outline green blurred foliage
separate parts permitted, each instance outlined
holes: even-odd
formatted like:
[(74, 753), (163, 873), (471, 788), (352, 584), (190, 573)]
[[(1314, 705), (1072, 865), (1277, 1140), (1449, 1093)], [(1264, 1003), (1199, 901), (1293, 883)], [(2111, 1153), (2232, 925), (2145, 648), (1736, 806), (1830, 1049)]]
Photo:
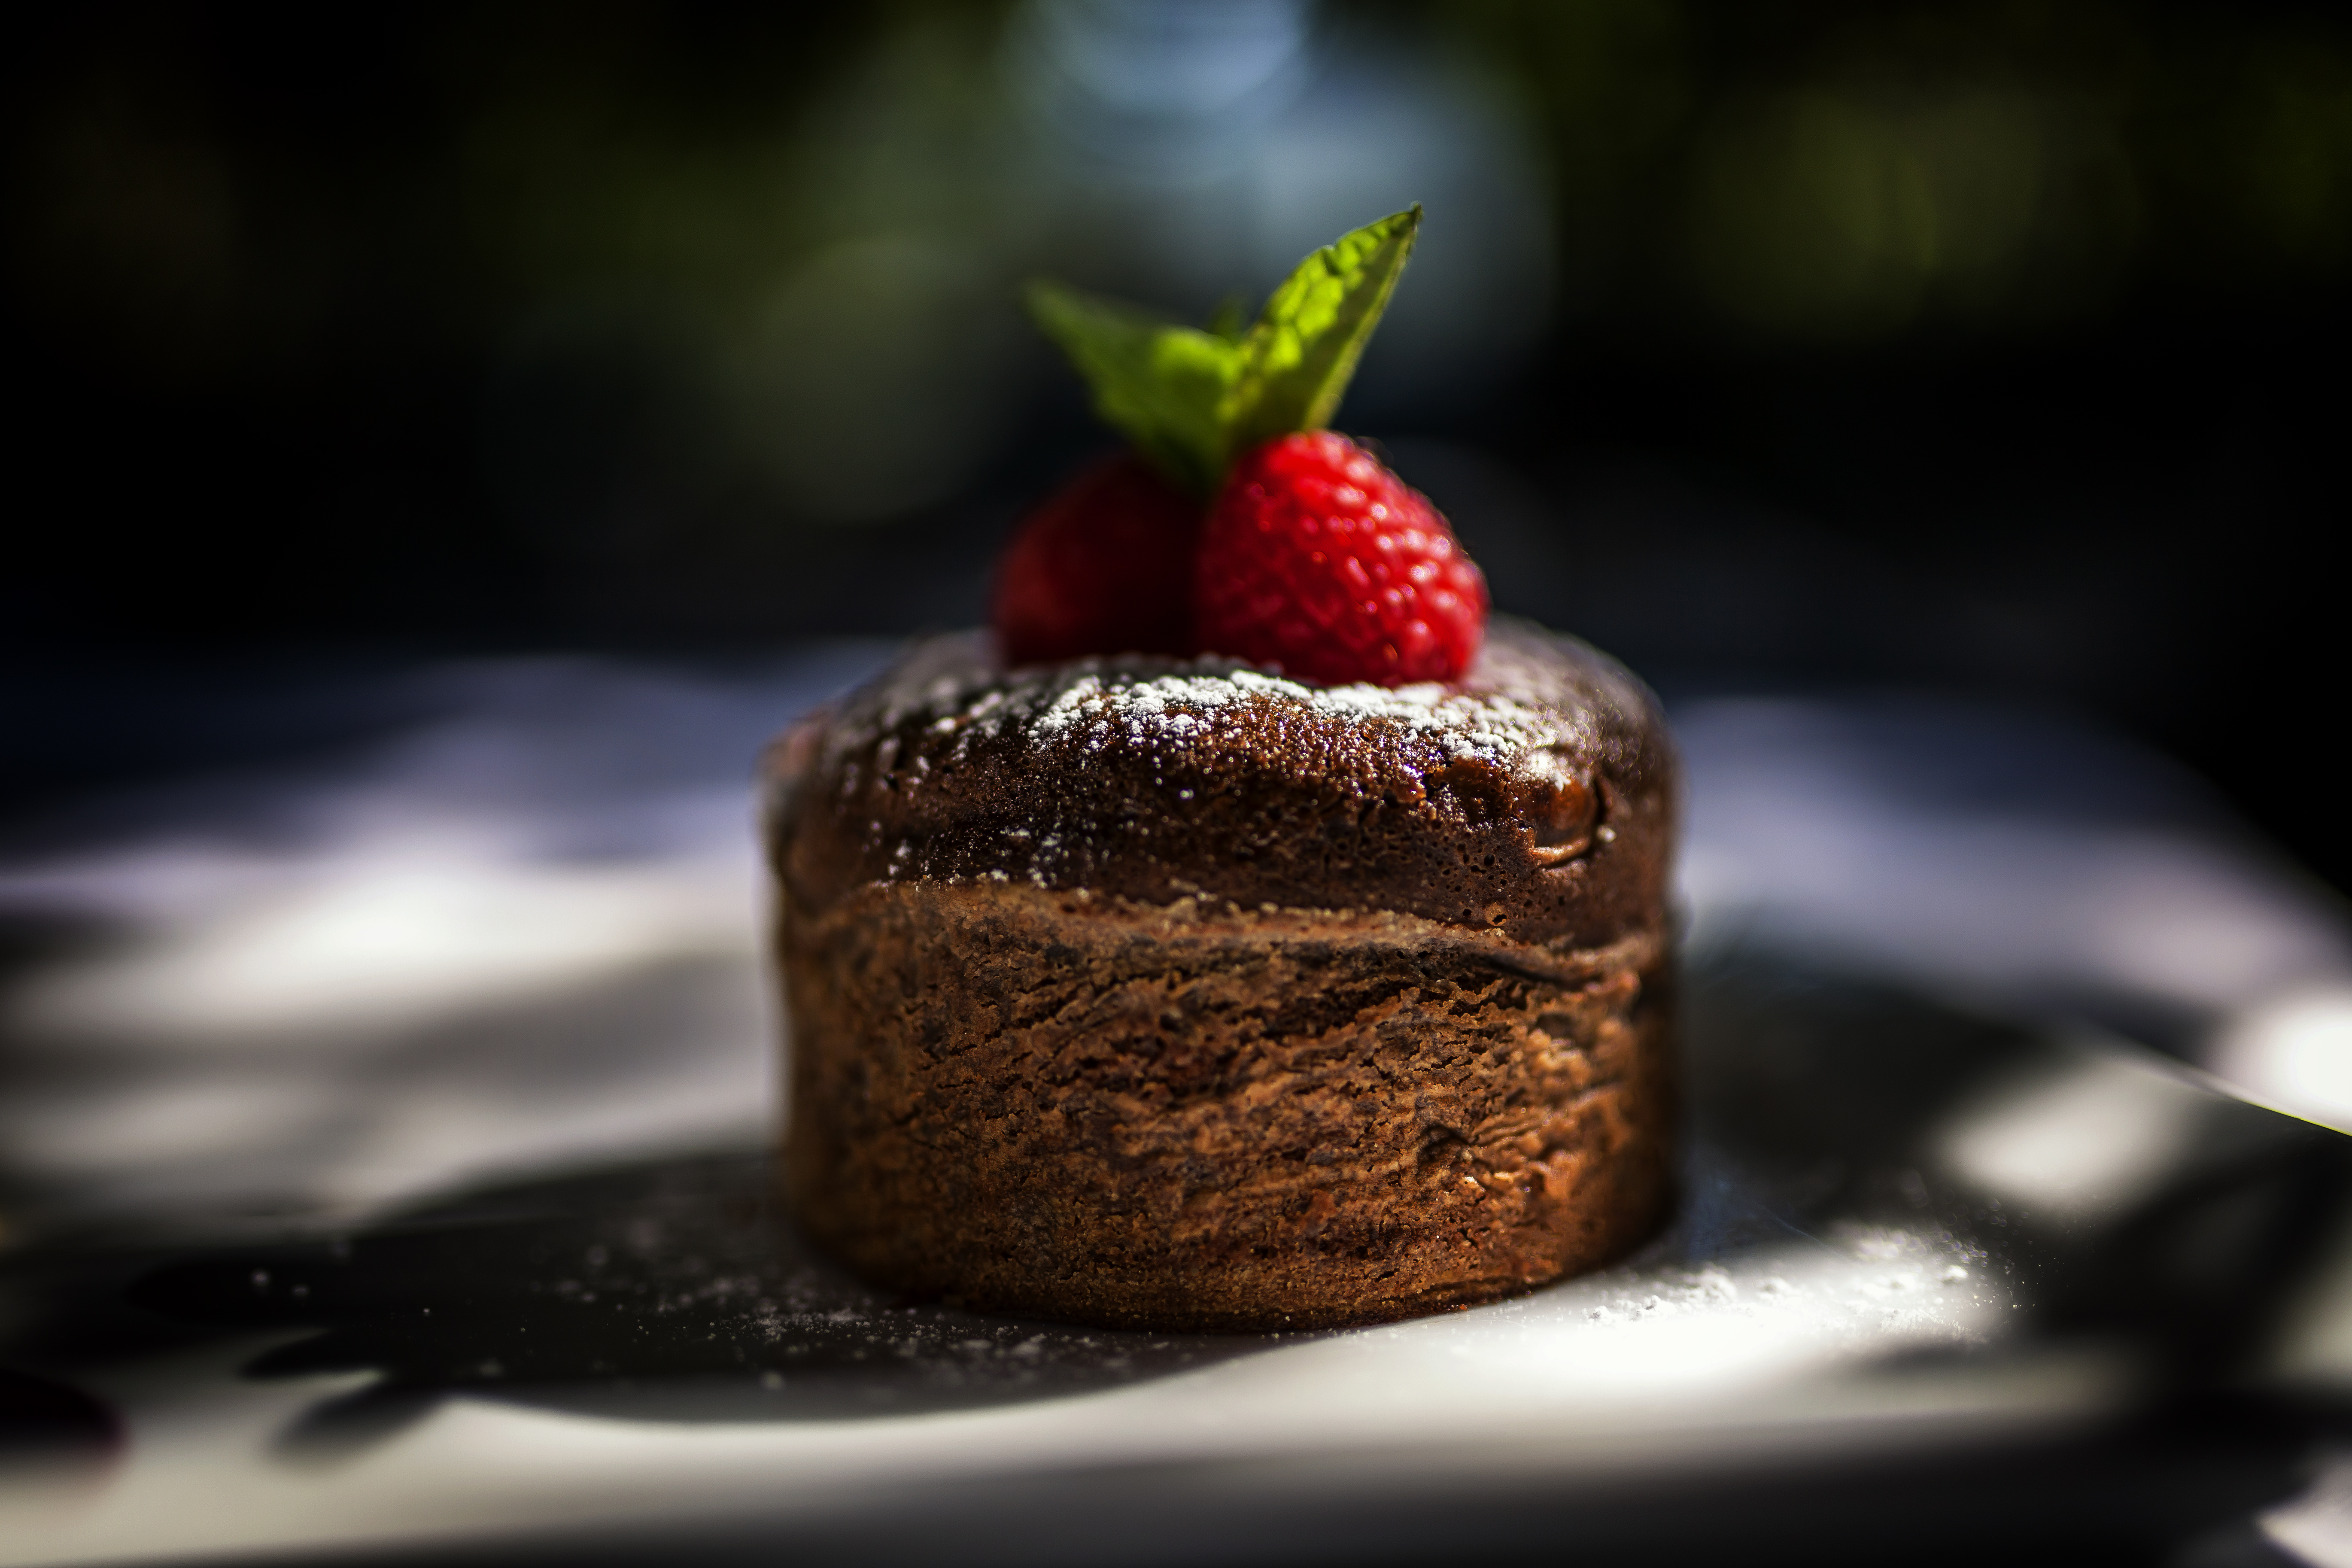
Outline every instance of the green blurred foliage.
[[(849, 521), (902, 513), (953, 490), (1022, 418), (1026, 389), (1052, 374), (1013, 310), (1018, 280), (1045, 269), (1117, 288), (1147, 252), (1136, 213), (1186, 198), (1172, 185), (1101, 184), (1046, 158), (1019, 64), (1044, 1), (706, 11), (610, 0), (582, 6), (519, 3), (351, 17), (155, 5), (58, 21), (11, 52), (6, 273), (17, 321), (60, 354), (113, 375), (179, 386), (348, 374), (406, 355), (489, 362), (498, 386), (622, 363), (698, 485), (762, 489), (804, 517)], [(1891, 351), (1956, 335), (2025, 338), (2137, 312), (2334, 309), (2352, 271), (2352, 25), (2322, 11), (1975, 0), (1891, 5), (1791, 0), (1367, 0), (1318, 12), (1318, 36), (1381, 35), (1486, 95), (1548, 184), (1557, 323), (1642, 344)], [(1423, 292), (1433, 301), (1446, 215), (1435, 208)]]
[(1728, 331), (1786, 342), (1881, 342), (1947, 328), (2031, 331), (2138, 306), (2252, 303), (2284, 288), (2341, 287), (2352, 251), (2352, 27), (2322, 14), (2146, 5), (1693, 5), (1668, 0), (1474, 0), (1426, 12), (1520, 75), (1542, 107), (1564, 227), (1590, 274), (1573, 294), (1608, 324), (1700, 335)]
[[(452, 331), (556, 293), (640, 290), (793, 331), (794, 289), (856, 274), (829, 247), (881, 243), (874, 290), (965, 289), (910, 258), (923, 234), (986, 235), (998, 253), (1031, 251), (997, 49), (1009, 5), (907, 4), (729, 17), (698, 31), (649, 4), (509, 5), (422, 14), (379, 38), (387, 55), (362, 68), (402, 122), (368, 125), (366, 109), (245, 96), (199, 15), (159, 7), (79, 37), (15, 96), (9, 270), (34, 309), (164, 374), (302, 350), (352, 298), (405, 297)], [(2326, 15), (2146, 5), (1677, 4), (1677, 0), (1426, 0), (1328, 10), (1454, 39), (1536, 107), (1559, 209), (1563, 297), (1584, 320), (1803, 339), (1873, 339), (1947, 321), (2027, 329), (2165, 289), (2215, 298), (2342, 280), (2352, 261), (2352, 29)], [(877, 323), (896, 318), (887, 300), (848, 307)]]
[(470, 74), (454, 128), (452, 174), (465, 207), (464, 240), (520, 291), (636, 279), (731, 301), (772, 289), (779, 268), (844, 235), (890, 230), (907, 223), (981, 219), (987, 191), (971, 177), (984, 156), (993, 95), (985, 68), (1004, 6), (903, 5), (841, 12), (828, 36), (796, 24), (686, 46), (651, 24), (656, 9), (607, 11), (603, 29), (574, 30), (559, 12), (544, 18), (562, 43), (548, 48), (485, 20), (456, 52), (483, 62)]

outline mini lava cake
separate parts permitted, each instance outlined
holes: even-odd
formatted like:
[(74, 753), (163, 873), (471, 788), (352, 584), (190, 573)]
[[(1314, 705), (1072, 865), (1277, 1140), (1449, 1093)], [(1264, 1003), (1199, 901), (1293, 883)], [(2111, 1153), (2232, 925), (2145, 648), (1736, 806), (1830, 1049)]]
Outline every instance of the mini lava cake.
[(1099, 658), (1006, 671), (980, 635), (933, 638), (772, 754), (769, 827), (792, 1057), (784, 1167), (800, 1220), (814, 1237), (877, 1284), (981, 1308), (1108, 1324), (1239, 1331), (1367, 1322), (1482, 1301), (1606, 1261), (1644, 1237), (1667, 1203), (1673, 1110), (1668, 892), (1678, 769), (1654, 700), (1624, 668), (1578, 641), (1499, 619), (1465, 678), (1447, 685), (1308, 687), (1225, 658)]

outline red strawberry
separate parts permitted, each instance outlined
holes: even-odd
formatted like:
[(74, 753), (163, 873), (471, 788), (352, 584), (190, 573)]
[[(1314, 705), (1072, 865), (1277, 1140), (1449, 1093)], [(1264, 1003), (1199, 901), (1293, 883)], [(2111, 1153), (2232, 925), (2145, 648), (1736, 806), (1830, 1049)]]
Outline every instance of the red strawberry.
[(1191, 651), (1190, 588), (1201, 510), (1132, 452), (1122, 452), (1088, 468), (1034, 511), (1020, 526), (1000, 560), (992, 596), (992, 621), (1004, 663), (1013, 666), (1122, 652), (1182, 654)]
[(1282, 436), (1248, 452), (1232, 466), (1200, 540), (1194, 605), (1200, 647), (1282, 668), (1286, 674), (1325, 683), (1451, 681), (1465, 673), (1481, 646), (1489, 602), (1485, 582), (1436, 509), (1360, 447), (1334, 431), (1320, 430)]

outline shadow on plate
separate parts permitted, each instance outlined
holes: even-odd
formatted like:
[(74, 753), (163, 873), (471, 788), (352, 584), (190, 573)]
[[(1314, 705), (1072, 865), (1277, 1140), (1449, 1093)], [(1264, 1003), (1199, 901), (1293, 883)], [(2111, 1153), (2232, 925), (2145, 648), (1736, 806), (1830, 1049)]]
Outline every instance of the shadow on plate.
[(904, 1302), (864, 1286), (803, 1244), (776, 1202), (767, 1156), (749, 1153), (682, 1160), (498, 1188), (409, 1214), (347, 1238), (184, 1259), (152, 1273), (131, 1289), (134, 1304), (174, 1319), (239, 1331), (315, 1328), (319, 1332), (265, 1352), (246, 1368), (255, 1378), (373, 1370), (380, 1382), (313, 1408), (282, 1439), (289, 1454), (332, 1454), (395, 1431), (451, 1391), (615, 1417), (678, 1422), (856, 1419), (1046, 1399), (1163, 1374), (1276, 1343), (1278, 1339), (1134, 1333), (978, 1315), (934, 1304)]
[[(2343, 1219), (2352, 1215), (2352, 1138), (2230, 1097), (2162, 1056), (2110, 1037), (1988, 1017), (1901, 989), (1826, 973), (1759, 952), (1727, 952), (1695, 968), (1686, 993), (1685, 1036), (1694, 1155), (1720, 1164), (1716, 1197), (1696, 1184), (1685, 1195), (1685, 1226), (1701, 1225), (1710, 1205), (1815, 1235), (1843, 1221), (1926, 1228), (1961, 1241), (2005, 1275), (2025, 1317), (2019, 1331), (2045, 1340), (2095, 1336), (2130, 1343), (2162, 1386), (2178, 1389), (2236, 1376), (2263, 1359), (2314, 1277), (2336, 1266)], [(1741, 1237), (1693, 1235), (1696, 1251), (1738, 1244)]]
[[(2328, 1264), (2352, 1183), (2352, 1140), (2211, 1092), (2149, 1054), (2111, 1042), (2067, 1039), (1748, 953), (1696, 964), (1685, 994), (1692, 1132), (1684, 1205), (1669, 1231), (1624, 1268), (1635, 1273), (1691, 1268), (1801, 1236), (1832, 1247), (1858, 1226), (1899, 1226), (1959, 1245), (2001, 1273), (2021, 1309), (2002, 1344), (2091, 1338), (2126, 1346), (2143, 1367), (2148, 1408), (2223, 1385), (2259, 1361), (2307, 1278)], [(257, 1379), (364, 1371), (377, 1381), (311, 1407), (278, 1440), (281, 1456), (299, 1463), (354, 1453), (401, 1428), (452, 1392), (568, 1411), (663, 1422), (841, 1421), (1051, 1399), (1175, 1373), (1303, 1338), (1134, 1333), (987, 1317), (877, 1294), (805, 1247), (777, 1205), (765, 1156), (740, 1152), (505, 1185), (420, 1208), (339, 1239), (184, 1252), (132, 1280), (128, 1300), (200, 1336), (299, 1333), (247, 1365)]]

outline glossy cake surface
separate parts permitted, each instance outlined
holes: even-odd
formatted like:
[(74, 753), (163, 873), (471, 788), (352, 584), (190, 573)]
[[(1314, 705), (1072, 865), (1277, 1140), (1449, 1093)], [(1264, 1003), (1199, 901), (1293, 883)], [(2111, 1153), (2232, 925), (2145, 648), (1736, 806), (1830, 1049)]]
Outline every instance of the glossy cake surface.
[(1224, 661), (1119, 658), (1001, 671), (977, 638), (935, 638), (776, 751), (770, 833), (793, 1060), (785, 1164), (803, 1224), (871, 1279), (985, 1307), (1111, 1322), (1239, 1328), (1362, 1321), (1486, 1299), (1604, 1260), (1641, 1237), (1664, 1202), (1671, 1115), (1666, 907), (1676, 767), (1654, 704), (1638, 682), (1583, 644), (1499, 621), (1478, 665), (1456, 686), (1312, 688)]

